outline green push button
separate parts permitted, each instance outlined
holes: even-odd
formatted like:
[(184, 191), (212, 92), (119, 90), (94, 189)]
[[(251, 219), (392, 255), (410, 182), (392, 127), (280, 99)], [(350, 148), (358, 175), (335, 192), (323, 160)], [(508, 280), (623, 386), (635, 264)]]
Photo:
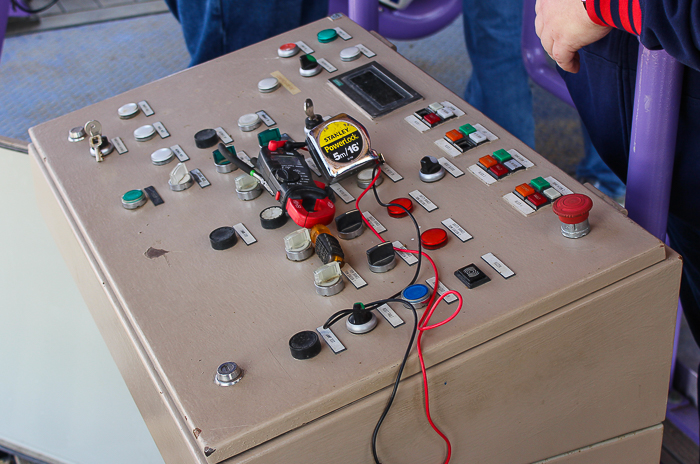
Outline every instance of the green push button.
[[(215, 149), (213, 153), (213, 156), (215, 164), (220, 166), (227, 165), (231, 163), (228, 159), (224, 157), (224, 155), (220, 153), (219, 149)], [(232, 155), (236, 156), (235, 149), (233, 146), (229, 146), (231, 147), (227, 147), (227, 149)]]
[(320, 31), (317, 35), (318, 41), (322, 43), (328, 43), (334, 41), (338, 36), (337, 31), (333, 29), (327, 29)]
[(511, 159), (512, 157), (506, 150), (502, 149), (501, 149), (494, 152), (493, 156), (499, 163), (503, 163)]
[(550, 187), (550, 183), (543, 178), (542, 177), (538, 177), (531, 180), (530, 183), (536, 190), (540, 192)]
[(143, 191), (138, 189), (127, 191), (121, 198), (122, 206), (127, 209), (136, 209), (145, 204), (146, 202), (146, 198)]
[(476, 132), (476, 129), (470, 124), (466, 124), (459, 127), (459, 131), (466, 135), (467, 136), (471, 134), (472, 133)]
[(267, 146), (269, 141), (273, 140), (278, 141), (276, 140), (281, 140), (281, 134), (278, 128), (274, 128), (272, 129), (268, 129), (259, 133), (258, 136), (259, 146), (262, 147)]

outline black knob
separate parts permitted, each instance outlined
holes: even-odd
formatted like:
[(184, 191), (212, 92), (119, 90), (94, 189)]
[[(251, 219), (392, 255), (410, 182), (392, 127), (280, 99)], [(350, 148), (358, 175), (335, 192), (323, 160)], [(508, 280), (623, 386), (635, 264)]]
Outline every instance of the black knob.
[(383, 242), (369, 249), (366, 253), (369, 267), (372, 272), (379, 273), (387, 272), (396, 266), (396, 255), (392, 242)]
[(219, 141), (217, 133), (214, 129), (203, 129), (195, 134), (194, 138), (195, 140), (196, 147), (202, 149), (209, 148), (216, 145)]
[(311, 55), (302, 55), (300, 58), (300, 65), (301, 69), (306, 70), (311, 70), (319, 66), (318, 63), (315, 58)]
[(372, 317), (372, 312), (365, 310), (363, 305), (359, 303), (355, 303), (353, 306), (353, 311), (349, 318), (350, 323), (354, 325), (362, 325), (370, 321)]
[(425, 156), (420, 160), (421, 167), (420, 172), (424, 174), (433, 174), (439, 172), (442, 168), (438, 161), (435, 157), (431, 156)]
[(286, 168), (282, 168), (275, 171), (275, 176), (279, 183), (294, 183), (300, 181), (300, 175), (296, 171), (287, 169)]
[(289, 345), (292, 357), (301, 360), (309, 359), (314, 357), (320, 353), (322, 346), (319, 338), (316, 332), (310, 331), (302, 331), (292, 336), (289, 341)]
[(362, 216), (359, 210), (351, 210), (336, 217), (335, 222), (339, 237), (345, 240), (349, 240), (360, 236), (364, 231), (364, 225)]
[(211, 245), (214, 250), (225, 250), (232, 247), (236, 244), (237, 240), (235, 231), (233, 227), (224, 226), (216, 229), (210, 233), (209, 237)]

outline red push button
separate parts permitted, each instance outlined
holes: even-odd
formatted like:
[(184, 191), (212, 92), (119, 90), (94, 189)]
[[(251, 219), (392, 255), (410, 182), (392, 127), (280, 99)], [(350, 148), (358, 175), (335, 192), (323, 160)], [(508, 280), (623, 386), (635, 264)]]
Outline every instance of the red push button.
[(553, 207), (554, 213), (558, 215), (561, 222), (568, 224), (578, 224), (588, 219), (589, 213), (592, 208), (592, 200), (587, 196), (583, 194), (569, 194), (561, 197), (554, 202)]
[(429, 113), (425, 115), (424, 114), (423, 119), (432, 127), (441, 122), (441, 118), (435, 114), (433, 113)]
[(441, 248), (446, 245), (448, 237), (447, 233), (444, 229), (440, 228), (435, 228), (424, 231), (421, 235), (421, 243), (424, 248), (431, 250), (437, 249)]
[(541, 194), (536, 192), (530, 195), (526, 198), (526, 202), (528, 203), (536, 209), (538, 209), (548, 203), (548, 199), (544, 196)]
[[(407, 216), (406, 210), (410, 213), (413, 209), (413, 202), (408, 198), (403, 197), (395, 199), (389, 202), (395, 204), (387, 207), (388, 214), (392, 217), (399, 218)], [(395, 205), (402, 205), (405, 209)]]
[(510, 171), (503, 165), (499, 163), (497, 163), (489, 168), (489, 173), (494, 177), (497, 179), (500, 179), (504, 177), (509, 174)]

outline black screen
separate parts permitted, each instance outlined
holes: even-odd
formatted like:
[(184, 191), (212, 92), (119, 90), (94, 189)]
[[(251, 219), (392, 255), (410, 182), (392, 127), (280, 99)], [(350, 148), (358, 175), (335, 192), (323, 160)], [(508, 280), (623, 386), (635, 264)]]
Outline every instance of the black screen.
[(366, 94), (374, 100), (381, 106), (386, 106), (404, 98), (401, 94), (384, 82), (372, 72), (370, 70), (351, 78), (350, 81), (362, 90)]

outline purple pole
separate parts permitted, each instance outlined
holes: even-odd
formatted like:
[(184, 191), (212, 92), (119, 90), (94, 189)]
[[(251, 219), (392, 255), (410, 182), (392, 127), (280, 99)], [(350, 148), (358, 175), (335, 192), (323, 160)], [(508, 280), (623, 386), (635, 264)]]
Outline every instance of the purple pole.
[(379, 5), (377, 0), (349, 0), (349, 8), (348, 17), (368, 31), (378, 31)]
[(663, 50), (651, 51), (640, 45), (637, 72), (627, 184), (626, 207), (629, 213), (629, 217), (662, 241), (665, 239), (675, 152), (680, 103), (680, 98), (684, 67)]
[(547, 56), (536, 33), (535, 26), (535, 0), (525, 0), (523, 6), (523, 22), (521, 36), (521, 47), (524, 64), (527, 72), (531, 79), (537, 84), (571, 106), (575, 107), (563, 78), (558, 73), (550, 64)]
[(10, 11), (10, 0), (0, 0), (0, 55), (1, 57), (2, 47), (5, 36), (6, 28)]

